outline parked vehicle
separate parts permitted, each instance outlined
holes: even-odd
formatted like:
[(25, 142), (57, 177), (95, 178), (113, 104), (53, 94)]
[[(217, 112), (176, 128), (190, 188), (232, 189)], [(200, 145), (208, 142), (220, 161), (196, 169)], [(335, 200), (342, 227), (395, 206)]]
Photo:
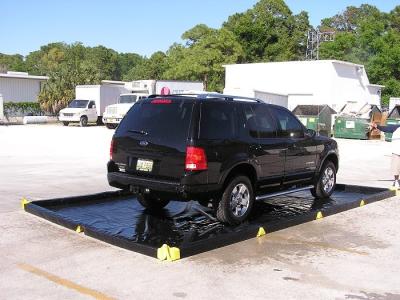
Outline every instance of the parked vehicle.
[(137, 81), (127, 82), (124, 87), (132, 93), (128, 94), (122, 94), (119, 99), (118, 104), (111, 105), (106, 108), (103, 118), (103, 123), (110, 129), (116, 128), (124, 116), (135, 102), (143, 98), (153, 94), (179, 94), (185, 91), (190, 90), (203, 91), (203, 82), (181, 81), (151, 80), (139, 80)]
[(337, 142), (327, 137), (316, 135), (314, 130), (308, 129), (287, 109), (280, 106), (268, 104), (256, 99), (214, 94), (203, 94), (196, 96), (156, 96), (141, 100), (135, 104), (121, 122), (112, 139), (108, 167), (108, 181), (111, 186), (129, 190), (138, 195), (138, 201), (145, 207), (151, 209), (159, 209), (167, 205), (170, 199), (185, 201), (194, 199), (207, 206), (211, 203), (219, 220), (231, 224), (237, 224), (245, 220), (251, 213), (255, 200), (267, 199), (275, 195), (310, 189), (313, 196), (317, 198), (328, 198), (334, 190), (339, 162)]
[(66, 126), (73, 122), (79, 123), (82, 127), (87, 126), (88, 123), (94, 123), (101, 124), (102, 120), (102, 116), (106, 106), (116, 103), (120, 94), (127, 90), (122, 86), (102, 85), (78, 85), (75, 90), (76, 98), (70, 102), (67, 108), (60, 110), (59, 116), (59, 120)]
[(118, 102), (119, 103), (107, 106), (103, 115), (103, 122), (107, 128), (111, 129), (115, 129), (118, 125), (122, 119), (132, 106), (136, 102), (141, 99), (146, 98), (149, 96), (147, 93), (131, 93), (129, 94), (121, 94), (119, 97)]

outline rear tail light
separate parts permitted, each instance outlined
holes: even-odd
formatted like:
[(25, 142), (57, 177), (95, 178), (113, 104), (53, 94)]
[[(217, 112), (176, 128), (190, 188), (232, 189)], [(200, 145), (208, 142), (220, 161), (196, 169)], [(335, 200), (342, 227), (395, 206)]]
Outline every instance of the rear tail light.
[(207, 162), (207, 158), (205, 152), (203, 148), (188, 146), (186, 150), (185, 170), (190, 171), (208, 170), (207, 169), (208, 167)]
[(113, 160), (113, 154), (116, 153), (116, 142), (113, 138), (111, 141), (110, 148), (110, 160)]
[(152, 100), (151, 103), (152, 104), (171, 104), (172, 102), (172, 100), (170, 99), (154, 99), (156, 100)]

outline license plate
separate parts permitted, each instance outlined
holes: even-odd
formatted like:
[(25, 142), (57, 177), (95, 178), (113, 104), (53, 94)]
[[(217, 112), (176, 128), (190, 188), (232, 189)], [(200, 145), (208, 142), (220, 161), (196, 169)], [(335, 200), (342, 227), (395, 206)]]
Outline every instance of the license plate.
[(147, 172), (151, 172), (153, 167), (153, 161), (151, 160), (138, 159), (137, 162), (136, 166), (136, 170), (141, 171)]

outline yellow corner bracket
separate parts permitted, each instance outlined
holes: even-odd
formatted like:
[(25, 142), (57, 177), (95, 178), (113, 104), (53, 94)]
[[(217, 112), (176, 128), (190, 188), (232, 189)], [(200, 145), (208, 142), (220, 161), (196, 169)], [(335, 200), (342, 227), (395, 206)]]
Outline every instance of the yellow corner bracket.
[(316, 216), (316, 220), (322, 219), (323, 217), (323, 215), (321, 211), (319, 211)]
[(395, 192), (395, 196), (400, 196), (400, 190), (398, 188), (394, 187), (391, 187), (388, 189)]
[(29, 201), (25, 198), (22, 198), (21, 201), (21, 206), (23, 210), (25, 210), (25, 206), (29, 203), (31, 202)]
[(83, 233), (84, 231), (83, 227), (79, 225), (78, 225), (75, 231), (78, 233)]
[(165, 243), (162, 247), (158, 248), (157, 253), (157, 257), (158, 259), (163, 261), (165, 260), (170, 262), (181, 259), (180, 258), (180, 249), (175, 247), (170, 247), (166, 244)]
[(264, 228), (262, 227), (259, 228), (256, 238), (257, 237), (261, 237), (267, 234), (266, 233), (266, 232)]

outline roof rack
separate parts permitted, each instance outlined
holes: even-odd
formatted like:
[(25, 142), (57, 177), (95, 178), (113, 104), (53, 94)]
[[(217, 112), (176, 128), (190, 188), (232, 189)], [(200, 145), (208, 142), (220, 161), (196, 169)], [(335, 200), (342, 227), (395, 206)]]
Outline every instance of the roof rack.
[(215, 92), (210, 92), (212, 93), (187, 93), (177, 94), (163, 95), (159, 95), (153, 94), (155, 95), (151, 95), (147, 98), (166, 97), (172, 96), (175, 97), (191, 97), (201, 99), (217, 98), (222, 99), (229, 101), (239, 100), (240, 101), (251, 101), (260, 103), (262, 102), (260, 99), (256, 98), (245, 97), (241, 96), (227, 95)]

